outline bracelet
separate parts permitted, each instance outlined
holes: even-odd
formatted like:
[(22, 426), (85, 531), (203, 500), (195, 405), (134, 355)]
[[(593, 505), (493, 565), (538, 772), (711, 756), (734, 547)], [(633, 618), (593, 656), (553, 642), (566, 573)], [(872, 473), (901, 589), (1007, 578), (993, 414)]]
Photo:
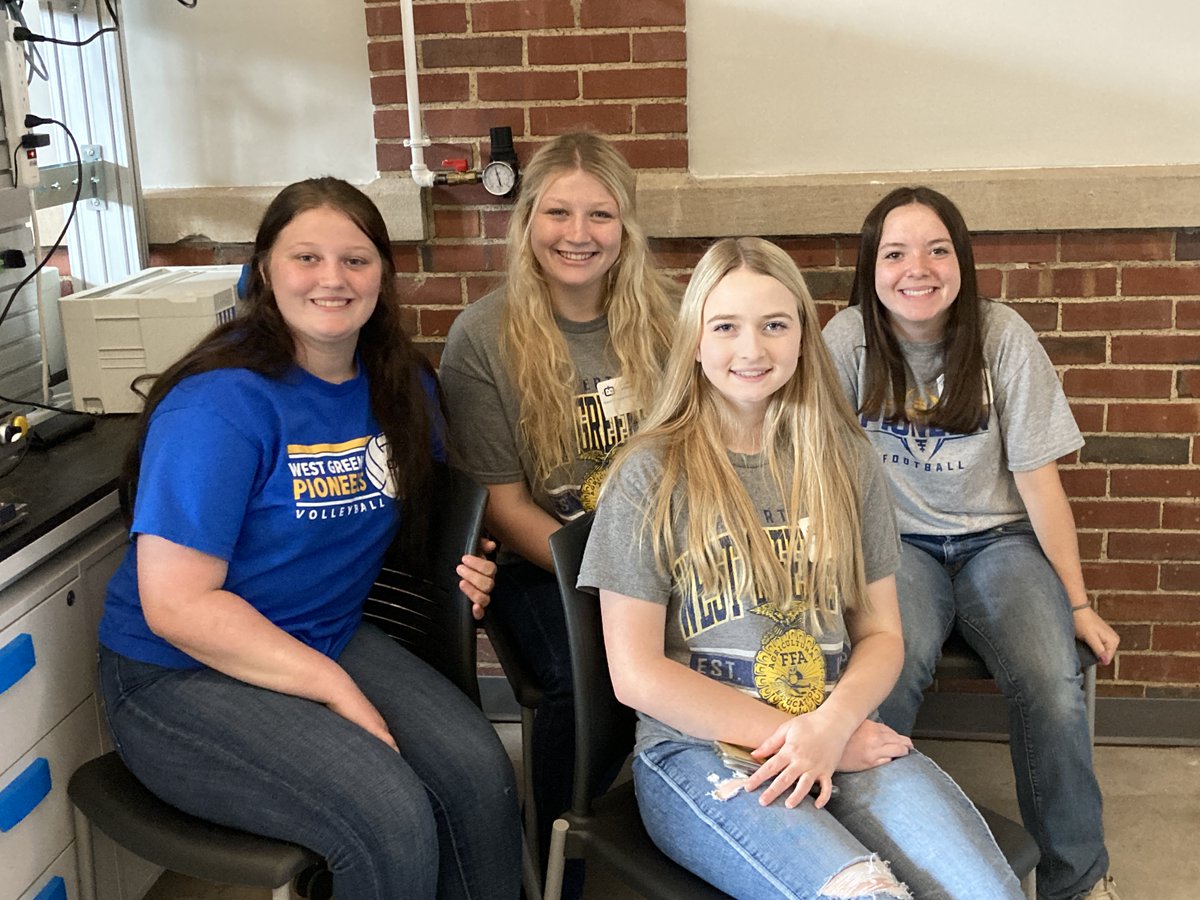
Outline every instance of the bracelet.
[(1070, 609), (1072, 613), (1092, 608), (1090, 600), (1071, 606)]

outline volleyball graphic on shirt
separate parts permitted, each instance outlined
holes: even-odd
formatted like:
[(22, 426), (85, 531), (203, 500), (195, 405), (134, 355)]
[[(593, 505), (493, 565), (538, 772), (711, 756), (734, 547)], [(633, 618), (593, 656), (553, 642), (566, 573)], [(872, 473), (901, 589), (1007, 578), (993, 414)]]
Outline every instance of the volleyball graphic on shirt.
[(381, 433), (371, 438), (365, 449), (365, 469), (367, 477), (371, 484), (387, 497), (394, 499), (397, 495), (397, 489), (392, 471), (389, 465), (390, 455), (386, 436)]

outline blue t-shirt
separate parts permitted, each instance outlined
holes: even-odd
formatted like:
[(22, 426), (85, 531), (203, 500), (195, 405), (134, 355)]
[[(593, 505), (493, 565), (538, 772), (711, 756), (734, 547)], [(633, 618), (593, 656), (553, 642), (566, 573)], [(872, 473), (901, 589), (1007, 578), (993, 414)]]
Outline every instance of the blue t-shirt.
[[(361, 371), (356, 378), (336, 386), (297, 368), (276, 380), (242, 369), (221, 369), (186, 378), (173, 388), (153, 412), (144, 443), (131, 535), (151, 534), (228, 561), (225, 589), (239, 595), (279, 628), (335, 659), (359, 625), (365, 599), (397, 529), (399, 517), (387, 463), (386, 441), (371, 410), (367, 380)], [(130, 658), (173, 668), (194, 668), (202, 664), (150, 631), (138, 596), (136, 542), (132, 543), (109, 585), (98, 637), (103, 645)], [(435, 428), (433, 455), (443, 458), (438, 424)], [(424, 385), (436, 411), (432, 378)]]

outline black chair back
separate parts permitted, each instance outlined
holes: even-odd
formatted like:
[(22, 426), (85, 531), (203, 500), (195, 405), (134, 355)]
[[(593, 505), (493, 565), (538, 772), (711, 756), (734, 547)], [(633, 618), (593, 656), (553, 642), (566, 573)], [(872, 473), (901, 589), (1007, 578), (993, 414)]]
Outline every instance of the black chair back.
[(564, 526), (550, 536), (550, 550), (563, 601), (570, 648), (576, 703), (576, 753), (572, 808), (574, 812), (585, 815), (590, 812), (591, 799), (606, 790), (612, 778), (633, 748), (636, 716), (633, 710), (619, 703), (613, 691), (604, 644), (599, 600), (596, 596), (579, 590), (575, 585), (594, 516), (590, 513)]
[(480, 699), (476, 670), (475, 622), (471, 614), (471, 601), (459, 590), (455, 568), (464, 554), (477, 552), (488, 491), (459, 470), (447, 465), (437, 466), (428, 527), (433, 543), (424, 559), (404, 560), (398, 543), (391, 548), (366, 603), (363, 616), (442, 673), (479, 706)]

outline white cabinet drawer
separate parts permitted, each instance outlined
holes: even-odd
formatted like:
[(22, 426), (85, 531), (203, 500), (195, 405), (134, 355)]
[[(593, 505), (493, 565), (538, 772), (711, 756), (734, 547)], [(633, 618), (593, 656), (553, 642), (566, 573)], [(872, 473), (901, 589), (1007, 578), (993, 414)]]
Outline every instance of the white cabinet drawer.
[[(99, 729), (95, 699), (91, 695), (44, 738), (0, 775), (0, 808), (6, 818), (6, 831), (0, 832), (0, 900), (16, 900), (74, 839), (74, 821), (67, 786), (71, 775), (83, 762), (99, 754)], [(38, 785), (42, 774), (49, 775), (49, 791), (43, 795), (44, 784)]]
[(75, 845), (73, 841), (51, 864), (25, 893), (20, 896), (19, 900), (78, 900), (79, 896)]
[(76, 580), (57, 591), (0, 632), (0, 723), (0, 771), (4, 770), (95, 690), (95, 636), (92, 616), (78, 593)]

